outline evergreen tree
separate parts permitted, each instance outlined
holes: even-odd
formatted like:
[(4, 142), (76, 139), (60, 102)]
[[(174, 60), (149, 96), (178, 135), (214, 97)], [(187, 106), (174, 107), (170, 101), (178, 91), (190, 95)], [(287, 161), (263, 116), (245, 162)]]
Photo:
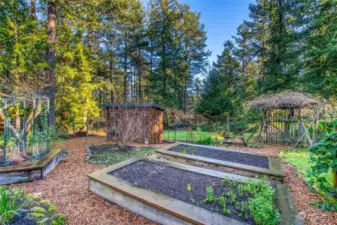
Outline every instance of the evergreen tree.
[(210, 71), (206, 79), (204, 87), (204, 91), (202, 95), (201, 101), (197, 111), (210, 118), (214, 117), (218, 119), (222, 119), (226, 115), (235, 115), (242, 110), (242, 98), (241, 87), (242, 83), (240, 73), (240, 64), (238, 60), (234, 54), (235, 49), (233, 43), (230, 41), (226, 41), (224, 45), (224, 49), (222, 53), (218, 58), (216, 63), (214, 64), (214, 68)]
[(150, 3), (149, 31), (152, 34), (149, 34), (150, 38), (152, 55), (151, 64), (152, 67), (151, 86), (153, 93), (152, 97), (155, 102), (169, 106), (177, 106), (175, 99), (175, 92), (177, 89), (177, 85), (181, 85), (181, 69), (176, 65), (179, 65), (181, 61), (181, 53), (179, 49), (181, 41), (181, 34), (177, 31), (180, 24), (181, 7), (176, 0), (152, 0)]
[(267, 57), (267, 51), (268, 47), (267, 40), (269, 39), (268, 24), (267, 14), (266, 12), (268, 0), (256, 0), (256, 4), (252, 4), (249, 6), (250, 14), (249, 14), (251, 21), (245, 21), (245, 23), (249, 28), (249, 32), (248, 36), (250, 40), (250, 54), (256, 62), (258, 66), (258, 74), (257, 78), (260, 84), (264, 82), (265, 76), (265, 64)]
[(336, 94), (337, 82), (337, 65), (336, 61), (337, 57), (337, 38), (336, 34), (337, 30), (337, 2), (332, 0), (321, 0), (319, 1), (313, 1), (310, 6), (313, 11), (311, 15), (314, 15), (313, 20), (308, 30), (305, 47), (305, 70), (303, 78), (305, 84), (305, 90), (314, 93), (322, 94), (324, 97), (328, 98)]
[(184, 58), (183, 62), (184, 66), (183, 90), (184, 96), (183, 107), (185, 114), (187, 111), (189, 94), (191, 87), (193, 83), (194, 76), (203, 72), (207, 64), (207, 59), (209, 55), (210, 57), (210, 52), (206, 50), (206, 40), (207, 38), (205, 29), (203, 24), (200, 23), (200, 13), (198, 14), (190, 11), (190, 7), (185, 4), (182, 11), (183, 15), (183, 22), (182, 27)]
[(0, 80), (12, 89), (2, 91), (16, 93), (23, 88), (29, 86), (31, 90), (42, 95), (46, 80), (44, 76), (44, 72), (47, 68), (46, 60), (40, 55), (44, 55), (46, 51), (47, 35), (44, 30), (39, 29), (40, 24), (31, 16), (31, 9), (26, 1), (11, 0), (0, 3)]

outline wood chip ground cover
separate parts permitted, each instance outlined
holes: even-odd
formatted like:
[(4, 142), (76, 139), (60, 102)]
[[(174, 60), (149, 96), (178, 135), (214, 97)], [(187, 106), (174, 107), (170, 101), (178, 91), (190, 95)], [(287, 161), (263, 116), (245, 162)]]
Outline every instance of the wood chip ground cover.
[[(187, 203), (206, 209), (210, 211), (252, 224), (257, 224), (253, 221), (258, 221), (259, 218), (255, 218), (251, 211), (251, 207), (256, 208), (254, 212), (257, 210), (264, 211), (267, 218), (263, 218), (265, 222), (267, 219), (271, 224), (275, 224), (279, 217), (277, 210), (271, 209), (270, 213), (268, 216), (265, 208), (261, 209), (262, 205), (254, 205), (254, 200), (259, 196), (264, 205), (273, 207), (274, 201), (274, 190), (265, 183), (251, 183), (247, 184), (241, 183), (227, 179), (222, 179), (174, 168), (163, 164), (140, 160), (114, 171), (109, 174), (127, 181), (138, 187), (158, 193), (160, 193)], [(272, 191), (271, 198), (264, 198), (265, 191)]]
[[(86, 161), (87, 154), (85, 148), (87, 144), (113, 144), (113, 142), (109, 142), (104, 138), (91, 137), (89, 138), (78, 138), (65, 140), (65, 147), (71, 154), (64, 158), (58, 166), (44, 179), (24, 184), (23, 188), (26, 193), (33, 193), (38, 195), (44, 199), (49, 199), (56, 207), (59, 213), (66, 216), (67, 220), (67, 224), (74, 225), (128, 225), (135, 224), (139, 225), (150, 224), (157, 224), (145, 218), (134, 214), (116, 205), (111, 203), (89, 191), (87, 175), (106, 166), (91, 164)], [(289, 186), (301, 217), (304, 217), (304, 225), (315, 225), (319, 224), (330, 225), (335, 225), (337, 220), (337, 213), (329, 212), (324, 212), (316, 208), (309, 203), (311, 201), (318, 201), (322, 198), (310, 190), (305, 183), (304, 180), (297, 176), (297, 170), (291, 165), (284, 162), (283, 167), (286, 176), (285, 181)], [(231, 147), (243, 151), (260, 153), (273, 156), (277, 156), (279, 152), (287, 148), (281, 145), (270, 146), (266, 146), (259, 148)], [(12, 186), (21, 187), (21, 184)]]

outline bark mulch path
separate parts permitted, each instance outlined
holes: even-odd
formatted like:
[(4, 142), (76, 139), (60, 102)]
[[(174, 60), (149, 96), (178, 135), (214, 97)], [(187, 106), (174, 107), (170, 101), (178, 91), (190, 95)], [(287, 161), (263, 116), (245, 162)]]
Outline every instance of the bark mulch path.
[[(319, 225), (317, 224), (326, 225), (337, 225), (337, 213), (330, 212), (326, 212), (316, 208), (309, 203), (312, 201), (317, 201), (322, 200), (321, 196), (315, 193), (310, 189), (308, 187), (303, 179), (299, 177), (295, 167), (290, 164), (283, 161), (282, 164), (285, 175), (286, 176), (284, 182), (287, 183), (290, 189), (298, 210), (300, 218), (304, 218), (303, 222), (306, 225)], [(266, 145), (265, 147), (255, 148), (240, 147), (232, 146), (226, 147), (240, 150), (250, 152), (260, 153), (273, 156), (277, 156), (279, 152), (290, 147), (279, 145)]]
[[(67, 224), (74, 225), (114, 225), (135, 224), (139, 225), (146, 224), (155, 224), (155, 223), (143, 217), (134, 214), (116, 205), (111, 203), (89, 191), (88, 186), (88, 180), (87, 175), (97, 170), (104, 168), (105, 166), (89, 164), (86, 161), (86, 155), (85, 144), (99, 144), (108, 143), (105, 138), (93, 138), (80, 138), (70, 139), (66, 141), (66, 148), (71, 154), (66, 156), (60, 163), (45, 179), (24, 184), (23, 188), (26, 193), (31, 193), (39, 195), (44, 199), (49, 199), (54, 203), (59, 213), (64, 214), (67, 218)], [(19, 187), (22, 185), (14, 185)]]

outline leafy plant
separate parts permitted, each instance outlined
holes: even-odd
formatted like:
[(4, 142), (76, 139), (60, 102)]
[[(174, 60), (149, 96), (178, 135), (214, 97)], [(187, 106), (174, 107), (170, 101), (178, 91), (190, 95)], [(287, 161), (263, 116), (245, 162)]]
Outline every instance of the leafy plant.
[(230, 211), (225, 205), (223, 208), (223, 211), (222, 211), (224, 215), (228, 215), (226, 216), (230, 215), (231, 212)]
[(16, 190), (0, 186), (0, 223), (2, 224), (6, 224), (12, 220), (15, 216), (16, 215), (18, 215), (18, 211), (19, 211), (22, 205), (23, 204), (18, 202), (20, 202), (20, 198), (23, 196), (23, 192), (20, 190)]
[(241, 211), (245, 212), (246, 211), (250, 208), (249, 207), (248, 202), (241, 202)]
[(186, 187), (189, 193), (189, 198), (190, 196), (191, 201), (195, 203), (196, 202), (191, 191), (192, 191), (192, 187), (191, 184), (187, 184), (187, 187)]
[(221, 196), (217, 198), (218, 203), (222, 206), (225, 206), (226, 205), (226, 201), (224, 196)]
[(193, 189), (192, 188), (190, 184), (187, 184), (187, 189), (189, 192)]
[(324, 211), (333, 211), (333, 212), (337, 211), (337, 203), (334, 203), (322, 201), (317, 201), (319, 202), (310, 202), (310, 204), (311, 204), (316, 208), (320, 209)]
[(214, 202), (214, 195), (213, 188), (211, 187), (207, 187), (206, 190), (206, 196), (205, 201), (209, 203)]
[(276, 224), (279, 220), (280, 216), (279, 212), (275, 209), (274, 208), (273, 203), (275, 192), (269, 185), (265, 184), (259, 184), (259, 192), (255, 193), (253, 197), (251, 197), (248, 201), (250, 211), (252, 216), (254, 220), (257, 225), (272, 225)]
[(229, 195), (230, 202), (231, 204), (235, 204), (236, 202), (236, 195), (232, 190)]
[(207, 145), (214, 145), (216, 144), (215, 140), (211, 137), (210, 136), (208, 137), (201, 137), (196, 141), (198, 144)]
[[(323, 122), (325, 121), (320, 121), (318, 125), (320, 129), (324, 131), (326, 134), (320, 141), (309, 148), (310, 155), (309, 160), (311, 164), (311, 169), (308, 174), (309, 186), (326, 197), (327, 200), (335, 205), (336, 201), (333, 197), (335, 197), (337, 193), (337, 187), (334, 187), (327, 181), (327, 175), (330, 169), (333, 173), (337, 173), (337, 131), (330, 127), (329, 123)], [(337, 120), (331, 123), (333, 126), (337, 125)], [(331, 208), (323, 206), (319, 208)], [(334, 183), (337, 183), (337, 180), (334, 180)]]

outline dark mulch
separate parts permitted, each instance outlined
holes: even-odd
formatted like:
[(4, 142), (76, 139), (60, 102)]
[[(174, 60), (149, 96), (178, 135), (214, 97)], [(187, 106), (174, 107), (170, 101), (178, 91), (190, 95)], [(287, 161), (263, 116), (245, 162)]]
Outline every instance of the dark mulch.
[(131, 158), (144, 156), (153, 154), (155, 150), (155, 148), (151, 147), (141, 147), (127, 146), (126, 149), (120, 149), (119, 146), (115, 145), (108, 144), (104, 144), (102, 145), (90, 145), (88, 149), (87, 148), (88, 154), (88, 162), (90, 163), (106, 165), (110, 165), (124, 161)]
[[(210, 203), (205, 203), (206, 193), (206, 188), (212, 186), (214, 191), (214, 196), (219, 196), (223, 194), (227, 191), (227, 184), (223, 182), (218, 178), (178, 169), (161, 164), (141, 160), (110, 173), (110, 175), (120, 178), (134, 184), (136, 186), (149, 190), (160, 193), (196, 206), (221, 214), (222, 208), (220, 204), (216, 202)], [(238, 220), (242, 220), (239, 216), (235, 206), (229, 204), (229, 200), (227, 198), (227, 207), (231, 212), (230, 217)], [(241, 197), (237, 196), (237, 202), (247, 201), (247, 196), (243, 196)], [(250, 216), (246, 222), (250, 224), (254, 224), (254, 222)], [(191, 192), (187, 188), (189, 183), (191, 186)]]
[(126, 149), (119, 149), (121, 148), (117, 145), (113, 144), (102, 144), (100, 145), (90, 145), (90, 149), (91, 153), (95, 153), (99, 154), (106, 153), (110, 153), (116, 151), (128, 151), (136, 149), (141, 150), (145, 150), (154, 149), (151, 147), (140, 147), (130, 146), (126, 146)]
[(11, 222), (10, 221), (10, 225), (37, 225), (37, 222), (32, 219), (28, 217), (26, 217), (27, 213), (23, 212), (22, 211), (19, 215), (15, 216)]
[(182, 144), (177, 146), (170, 149), (168, 151), (172, 151), (186, 154), (200, 156), (208, 158), (226, 161), (243, 164), (256, 167), (265, 168), (269, 169), (269, 161), (268, 157), (264, 156), (247, 154), (245, 153), (235, 152), (220, 150), (212, 149), (212, 148), (192, 146)]

